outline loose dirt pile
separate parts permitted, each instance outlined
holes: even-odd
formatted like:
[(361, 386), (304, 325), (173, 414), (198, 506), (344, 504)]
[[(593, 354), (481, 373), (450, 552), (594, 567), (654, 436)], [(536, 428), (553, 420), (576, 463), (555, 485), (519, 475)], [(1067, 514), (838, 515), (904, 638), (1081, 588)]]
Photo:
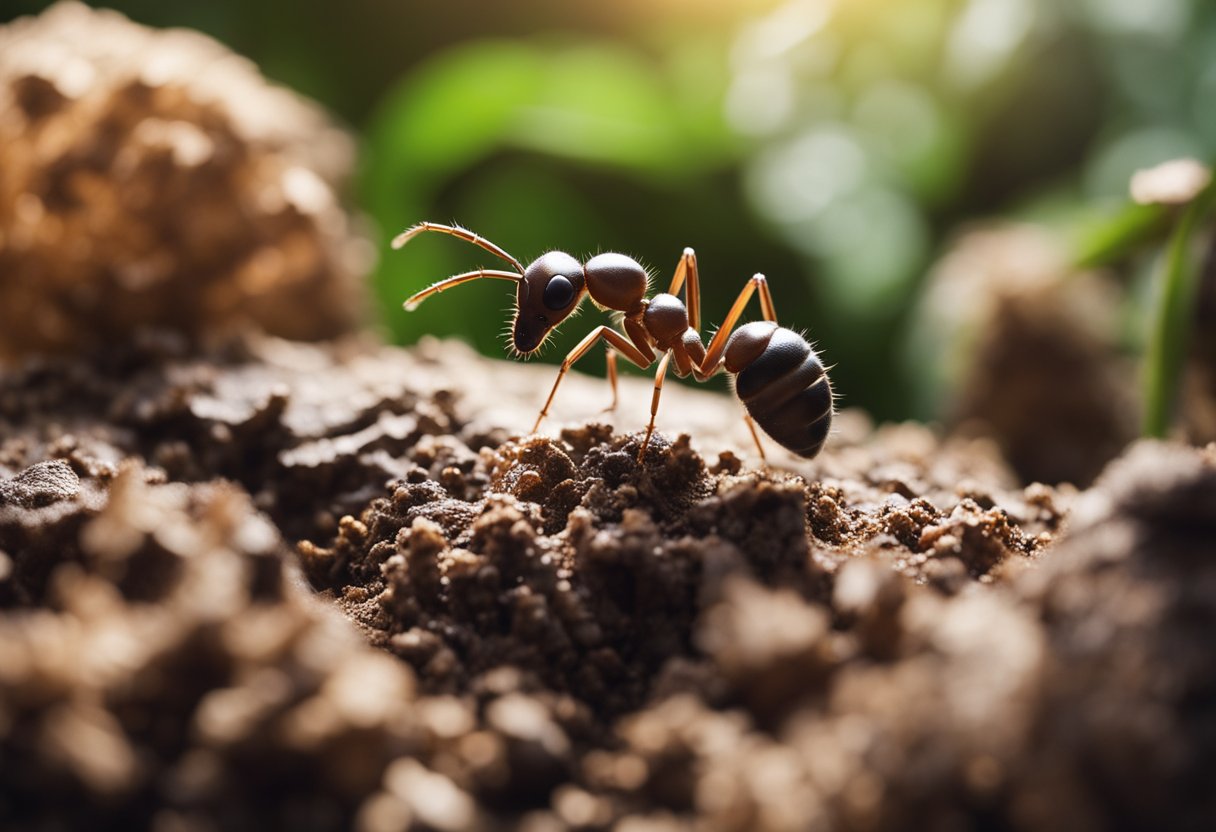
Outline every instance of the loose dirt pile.
[[(1216, 816), (1206, 779), (1216, 763), (1216, 663), (1209, 635), (1216, 624), (1216, 452), (1143, 444), (1112, 466), (1089, 492), (1017, 485), (987, 443), (938, 440), (915, 425), (874, 429), (850, 413), (819, 460), (755, 467), (734, 401), (676, 388), (665, 394), (665, 423), (697, 426), (691, 437), (663, 436), (639, 464), (637, 435), (585, 420), (547, 437), (519, 438), (553, 371), (486, 361), (450, 344), (405, 351), (356, 342), (321, 347), (255, 339), (203, 357), (164, 337), (91, 360), (32, 363), (0, 382), (0, 824), (19, 829), (65, 823), (93, 828), (524, 829), (829, 829), (1206, 827)], [(607, 395), (599, 383), (573, 377), (560, 402), (580, 414)], [(648, 384), (627, 383), (618, 424), (640, 428)]]
[(327, 338), (353, 331), (363, 317), (363, 279), (374, 255), (342, 202), (355, 158), (354, 142), (316, 105), (265, 80), (252, 63), (197, 31), (149, 29), (114, 12), (95, 10), (75, 2), (59, 2), (41, 14), (0, 26), (0, 343), (0, 361), (48, 352), (71, 353), (106, 348), (142, 326), (168, 327), (197, 339), (251, 325), (274, 334), (299, 339)]

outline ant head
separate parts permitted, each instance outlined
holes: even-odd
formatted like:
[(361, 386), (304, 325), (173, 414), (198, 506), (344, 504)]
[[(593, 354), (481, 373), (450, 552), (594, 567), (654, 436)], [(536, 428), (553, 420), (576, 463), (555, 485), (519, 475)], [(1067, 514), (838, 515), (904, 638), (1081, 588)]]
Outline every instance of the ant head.
[(515, 349), (524, 354), (534, 352), (552, 330), (575, 310), (585, 295), (586, 285), (582, 264), (566, 253), (555, 251), (544, 254), (529, 265), (518, 285), (516, 314), (513, 326), (513, 342)]

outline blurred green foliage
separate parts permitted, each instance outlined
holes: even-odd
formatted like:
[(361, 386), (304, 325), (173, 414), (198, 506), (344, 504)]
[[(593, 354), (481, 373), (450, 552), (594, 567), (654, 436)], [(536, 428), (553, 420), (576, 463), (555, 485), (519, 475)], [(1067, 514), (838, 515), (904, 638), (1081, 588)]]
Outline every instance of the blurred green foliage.
[[(542, 46), (485, 41), (449, 51), (421, 68), (391, 91), (369, 127), (362, 181), (367, 206), (386, 228), (401, 229), (423, 218), (456, 219), (503, 245), (525, 263), (548, 248), (561, 248), (583, 256), (608, 248), (637, 252), (643, 244), (661, 282), (685, 244), (672, 230), (689, 223), (664, 219), (665, 211), (698, 221), (714, 213), (690, 204), (690, 197), (714, 199), (718, 189), (709, 174), (727, 168), (738, 155), (737, 141), (727, 129), (715, 101), (697, 97), (707, 79), (684, 76), (670, 66), (659, 72), (639, 57), (616, 48), (554, 39)], [(465, 334), (484, 350), (494, 350), (512, 293), (501, 285), (462, 287), (467, 301), (432, 301), (415, 315), (397, 314), (401, 300), (428, 281), (465, 268), (485, 255), (446, 238), (424, 238), (381, 262), (376, 284), (395, 335), (408, 341), (426, 332)], [(556, 344), (560, 348), (582, 337), (574, 324)], [(619, 205), (633, 198), (639, 205), (623, 215)]]
[(1188, 351), (1202, 272), (1202, 256), (1196, 256), (1194, 241), (1197, 230), (1210, 222), (1210, 215), (1216, 191), (1210, 183), (1180, 212), (1160, 264), (1158, 297), (1150, 330), (1145, 358), (1145, 404), (1143, 432), (1149, 436), (1165, 439), (1173, 422), (1173, 414), (1180, 397), (1180, 383)]
[[(381, 241), (417, 220), (457, 221), (500, 243), (524, 262), (552, 247), (580, 255), (619, 249), (640, 258), (664, 284), (685, 244), (697, 248), (705, 283), (705, 319), (713, 325), (751, 272), (769, 274), (783, 322), (808, 329), (823, 351), (846, 404), (863, 405), (883, 418), (914, 416), (921, 380), (902, 333), (928, 267), (963, 223), (988, 217), (1030, 218), (1057, 228), (1081, 264), (1143, 263), (1143, 246), (1166, 232), (1161, 212), (1127, 205), (1127, 180), (1134, 170), (1183, 154), (1211, 158), (1216, 148), (1216, 3), (1204, 0), (665, 0), (573, 5), (552, 0), (453, 0), (442, 5), (377, 0), (218, 2), (126, 0), (112, 4), (143, 23), (200, 27), (256, 60), (269, 75), (321, 100), (350, 122), (365, 142), (357, 196), (381, 229)], [(403, 343), (428, 333), (466, 337), (487, 353), (500, 353), (511, 293), (501, 283), (469, 284), (406, 315), (400, 300), (430, 282), (486, 261), (477, 249), (438, 236), (383, 255), (374, 279), (386, 328)], [(592, 323), (568, 322), (545, 356), (557, 361)], [(38, 11), (45, 2), (10, 0), (2, 15)]]

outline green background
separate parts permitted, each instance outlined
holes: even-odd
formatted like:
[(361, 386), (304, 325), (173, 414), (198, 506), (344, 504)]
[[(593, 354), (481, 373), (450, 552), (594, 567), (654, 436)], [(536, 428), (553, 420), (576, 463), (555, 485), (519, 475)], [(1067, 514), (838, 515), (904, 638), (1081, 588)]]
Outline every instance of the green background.
[[(1210, 158), (1216, 148), (1216, 4), (1199, 0), (802, 0), (786, 3), (745, 0), (629, 0), (613, 3), (346, 0), (339, 3), (147, 0), (109, 4), (143, 24), (200, 28), (256, 62), (268, 76), (322, 102), (360, 138), (362, 163), (351, 197), (376, 222), (382, 259), (373, 278), (382, 328), (404, 344), (427, 332), (464, 337), (488, 354), (501, 354), (511, 292), (497, 281), (465, 286), (406, 315), (400, 300), (435, 279), (488, 262), (477, 250), (436, 234), (391, 253), (386, 240), (415, 220), (457, 221), (500, 243), (524, 262), (553, 247), (581, 256), (614, 249), (638, 257), (665, 284), (684, 245), (697, 248), (704, 284), (704, 319), (713, 326), (749, 275), (760, 270), (770, 277), (782, 322), (806, 331), (820, 346), (845, 404), (865, 406), (883, 419), (934, 415), (926, 356), (910, 351), (908, 333), (927, 269), (961, 227), (989, 218), (1010, 217), (1041, 222), (1058, 233), (1079, 262), (1109, 262), (1132, 274), (1151, 217), (1126, 206), (1126, 180), (1135, 169), (1183, 154)], [(590, 314), (568, 323), (543, 356), (555, 362), (593, 325)], [(6, 0), (0, 20), (40, 11), (47, 3)]]

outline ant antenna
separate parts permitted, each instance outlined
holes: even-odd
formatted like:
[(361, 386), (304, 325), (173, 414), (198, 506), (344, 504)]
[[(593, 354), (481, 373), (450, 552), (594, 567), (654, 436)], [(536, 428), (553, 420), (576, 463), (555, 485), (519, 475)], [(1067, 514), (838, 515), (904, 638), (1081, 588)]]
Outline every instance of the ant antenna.
[[(518, 272), (521, 279), (525, 269), (519, 261), (500, 247), (471, 231), (459, 226), (451, 226), (423, 221), (407, 229), (393, 239), (391, 244), (393, 249), (399, 249), (415, 237), (424, 232), (431, 231), (451, 235), (476, 245), (513, 265)], [(487, 276), (499, 276), (487, 273)]]
[(412, 296), (405, 301), (404, 305), (405, 311), (414, 311), (426, 298), (463, 283), (482, 278), (496, 278), (510, 280), (517, 283), (523, 280), (521, 276), (512, 272), (496, 270), (479, 269), (456, 275), (438, 282)]

